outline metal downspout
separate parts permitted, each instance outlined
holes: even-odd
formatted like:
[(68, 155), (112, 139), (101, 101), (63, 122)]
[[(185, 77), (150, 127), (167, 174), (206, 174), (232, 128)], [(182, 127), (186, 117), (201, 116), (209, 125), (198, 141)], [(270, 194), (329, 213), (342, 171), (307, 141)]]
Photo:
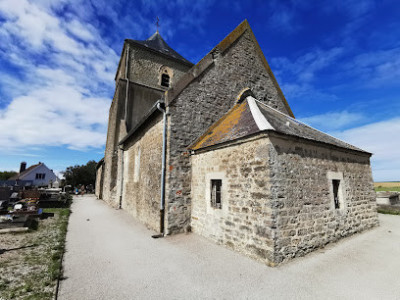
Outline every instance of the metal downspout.
[(121, 144), (120, 148), (121, 152), (121, 178), (120, 191), (119, 204), (118, 208), (121, 209), (122, 207), (123, 188), (124, 180), (124, 150)]
[[(125, 104), (125, 111), (124, 113), (125, 125), (127, 128), (128, 107), (129, 87), (129, 80), (128, 76), (129, 72), (128, 73), (129, 61), (129, 45), (127, 45), (125, 60), (125, 77), (126, 81)], [(122, 145), (120, 146), (121, 154), (121, 181), (119, 203), (119, 209), (123, 208), (122, 207), (123, 190), (124, 180), (124, 150)]]
[(125, 100), (125, 112), (124, 117), (126, 126), (127, 126), (128, 114), (128, 108), (129, 90), (129, 70), (128, 72), (129, 64), (129, 45), (127, 45), (126, 53), (125, 72), (126, 85)]
[(163, 113), (163, 134), (162, 155), (162, 160), (161, 181), (161, 187), (160, 208), (160, 234), (157, 236), (152, 236), (155, 238), (164, 236), (165, 232), (165, 219), (164, 221), (165, 216), (164, 211), (165, 213), (165, 181), (166, 159), (166, 148), (167, 118), (167, 114), (165, 108), (162, 107), (162, 103), (160, 101), (157, 105), (157, 109)]

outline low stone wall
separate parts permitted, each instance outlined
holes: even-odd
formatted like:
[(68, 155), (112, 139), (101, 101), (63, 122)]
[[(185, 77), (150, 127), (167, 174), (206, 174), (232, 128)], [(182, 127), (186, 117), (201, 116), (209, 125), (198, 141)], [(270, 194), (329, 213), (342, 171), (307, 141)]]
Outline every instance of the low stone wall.
[(400, 204), (400, 200), (399, 197), (400, 193), (394, 192), (388, 192), (384, 191), (382, 192), (377, 192), (377, 204), (380, 205), (396, 205)]
[[(192, 209), (191, 224), (193, 232), (211, 239), (218, 243), (229, 247), (268, 264), (273, 263), (274, 239), (272, 224), (271, 194), (269, 191), (270, 181), (268, 165), (269, 158), (268, 139), (256, 139), (254, 141), (198, 154), (191, 157), (192, 165)], [(213, 208), (210, 201), (211, 193), (211, 179), (222, 179), (221, 201), (221, 208)]]
[[(214, 150), (199, 152), (191, 157), (192, 167), (192, 214), (191, 219), (192, 231), (273, 266), (308, 253), (342, 238), (378, 225), (375, 194), (369, 162), (369, 155), (340, 149), (303, 140), (275, 135), (271, 133), (268, 137), (255, 138)], [(222, 209), (213, 208), (211, 202), (211, 179), (222, 179)], [(335, 193), (334, 182), (338, 185)], [(334, 195), (338, 197), (335, 205)]]
[[(276, 202), (277, 212), (276, 225), (275, 263), (283, 262), (293, 257), (302, 256), (333, 241), (378, 225), (375, 193), (369, 159), (369, 155), (336, 149), (310, 142), (277, 136), (270, 139), (274, 147), (271, 152), (271, 191)], [(335, 208), (333, 193), (332, 180), (340, 180), (339, 193), (340, 208)]]

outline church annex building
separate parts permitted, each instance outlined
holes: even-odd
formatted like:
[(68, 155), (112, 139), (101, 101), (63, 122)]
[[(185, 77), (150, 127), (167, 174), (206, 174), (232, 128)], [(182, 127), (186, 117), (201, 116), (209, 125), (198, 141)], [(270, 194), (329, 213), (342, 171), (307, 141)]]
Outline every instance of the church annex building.
[(125, 40), (115, 80), (116, 88), (110, 111), (105, 156), (97, 165), (96, 194), (110, 205), (124, 209), (149, 228), (164, 235), (191, 231), (272, 266), (298, 256), (302, 256), (333, 241), (378, 225), (375, 195), (370, 164), (371, 154), (308, 126), (296, 120), (265, 58), (246, 19), (199, 62), (195, 66), (169, 47), (158, 32), (145, 41)]

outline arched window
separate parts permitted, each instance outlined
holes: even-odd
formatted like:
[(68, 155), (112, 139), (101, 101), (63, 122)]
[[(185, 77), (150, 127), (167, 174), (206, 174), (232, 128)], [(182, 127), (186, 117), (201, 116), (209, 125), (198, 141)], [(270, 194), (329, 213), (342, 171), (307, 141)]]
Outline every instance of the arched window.
[(163, 75), (162, 73), (161, 80), (161, 86), (168, 87), (169, 87), (170, 81), (170, 77), (169, 75), (164, 73)]
[(164, 66), (160, 68), (160, 72), (159, 83), (162, 87), (169, 88), (171, 84), (171, 81), (173, 74), (172, 70), (168, 67), (166, 66)]

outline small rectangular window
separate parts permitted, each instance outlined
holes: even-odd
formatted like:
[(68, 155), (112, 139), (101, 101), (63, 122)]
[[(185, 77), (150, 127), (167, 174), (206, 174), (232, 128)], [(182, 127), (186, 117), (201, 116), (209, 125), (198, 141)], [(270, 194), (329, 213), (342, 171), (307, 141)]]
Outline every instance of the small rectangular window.
[(211, 207), (217, 208), (221, 209), (222, 205), (221, 204), (221, 194), (222, 180), (217, 179), (213, 179), (212, 181), (211, 179)]
[(168, 87), (169, 87), (169, 84), (170, 78), (168, 74), (162, 74), (161, 79), (161, 86)]
[(332, 180), (333, 193), (335, 209), (340, 209), (339, 189), (340, 184), (340, 180)]

